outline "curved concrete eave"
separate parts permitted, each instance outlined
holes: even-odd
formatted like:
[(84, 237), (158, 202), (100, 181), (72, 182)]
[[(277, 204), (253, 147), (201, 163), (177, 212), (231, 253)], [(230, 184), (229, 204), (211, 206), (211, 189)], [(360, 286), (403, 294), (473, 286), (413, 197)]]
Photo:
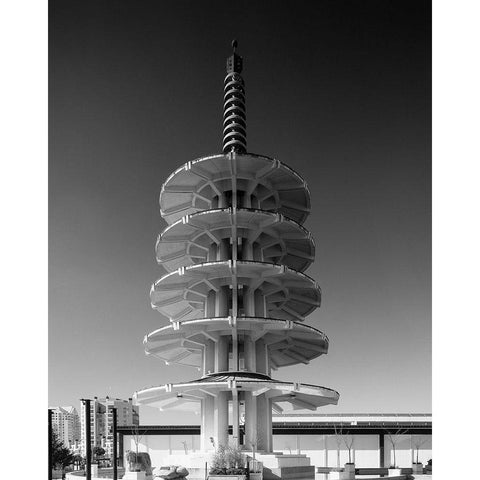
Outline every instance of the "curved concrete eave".
[(271, 319), (252, 317), (238, 317), (235, 324), (231, 317), (214, 318), (191, 320), (165, 326), (156, 330), (145, 336), (144, 343), (146, 354), (154, 356), (168, 364), (180, 364), (200, 368), (202, 364), (202, 352), (207, 344), (216, 343), (221, 336), (232, 336), (232, 329), (236, 330), (238, 334), (247, 336), (256, 341), (262, 338), (268, 347), (268, 352), (270, 363), (274, 369), (301, 363), (307, 364), (312, 360), (328, 352), (329, 338), (321, 331), (305, 324), (279, 319)]
[(161, 215), (170, 225), (187, 214), (212, 208), (212, 197), (224, 191), (232, 190), (231, 183), (232, 175), (234, 171), (237, 179), (237, 185), (242, 189), (256, 194), (260, 201), (260, 209), (277, 211), (300, 223), (304, 222), (310, 212), (310, 194), (306, 183), (301, 176), (288, 166), (277, 160), (266, 156), (249, 153), (242, 155), (237, 155), (234, 163), (229, 153), (204, 157), (188, 162), (171, 174), (163, 185), (160, 194), (160, 203)]
[(312, 236), (305, 228), (296, 222), (280, 214), (254, 209), (239, 209), (225, 208), (204, 211), (185, 216), (168, 226), (157, 239), (156, 248), (157, 261), (170, 272), (182, 266), (187, 266), (208, 261), (209, 248), (213, 241), (218, 244), (223, 239), (232, 237), (235, 229), (235, 235), (248, 240), (251, 244), (255, 243), (264, 262), (285, 265), (298, 271), (305, 271), (313, 261), (315, 256), (315, 244)]
[(181, 268), (162, 277), (153, 284), (150, 293), (152, 307), (172, 320), (189, 319), (198, 318), (204, 316), (204, 308), (207, 295), (210, 290), (232, 285), (234, 277), (238, 285), (242, 284), (254, 289), (261, 289), (266, 301), (267, 312), (270, 317), (297, 321), (303, 321), (305, 317), (319, 307), (321, 302), (321, 290), (317, 283), (310, 277), (287, 267), (263, 262), (243, 261), (221, 261), (211, 262)]
[(320, 386), (271, 380), (228, 380), (226, 381), (197, 381), (180, 384), (170, 384), (148, 388), (135, 392), (134, 397), (136, 405), (146, 405), (164, 410), (170, 408), (181, 409), (186, 406), (189, 411), (193, 404), (199, 404), (206, 396), (215, 397), (221, 392), (230, 392), (235, 389), (239, 391), (250, 392), (255, 397), (263, 394), (272, 401), (273, 408), (277, 413), (289, 408), (294, 410), (303, 409), (314, 410), (325, 405), (338, 403), (339, 395), (335, 390)]

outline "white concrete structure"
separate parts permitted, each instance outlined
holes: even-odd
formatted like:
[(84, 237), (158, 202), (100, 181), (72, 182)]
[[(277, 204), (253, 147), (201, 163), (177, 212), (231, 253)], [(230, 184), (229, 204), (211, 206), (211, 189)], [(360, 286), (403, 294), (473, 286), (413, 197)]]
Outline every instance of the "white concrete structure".
[[(225, 82), (224, 153), (188, 162), (171, 174), (162, 187), (160, 197), (161, 214), (168, 224), (156, 243), (157, 261), (169, 272), (154, 283), (150, 292), (152, 307), (170, 320), (170, 324), (145, 336), (145, 353), (158, 357), (166, 363), (179, 363), (201, 369), (201, 378), (192, 381), (149, 387), (135, 392), (136, 403), (166, 409), (201, 409), (200, 450), (204, 452), (229, 443), (268, 454), (272, 452), (272, 410), (279, 413), (291, 409), (316, 409), (324, 405), (338, 403), (339, 393), (323, 386), (273, 380), (271, 373), (283, 366), (308, 363), (328, 351), (328, 339), (324, 333), (304, 323), (305, 317), (320, 306), (321, 292), (316, 282), (303, 273), (314, 260), (315, 246), (311, 235), (302, 225), (310, 211), (310, 196), (305, 181), (288, 166), (275, 159), (246, 152), (244, 85), (241, 75), (242, 59), (234, 53), (228, 60)], [(245, 436), (240, 433), (240, 418), (244, 418)], [(229, 438), (229, 424), (233, 432)]]
[(68, 448), (74, 451), (76, 446), (80, 440), (80, 418), (76, 409), (72, 406), (59, 406), (57, 407), (49, 407), (52, 411), (52, 430), (57, 435), (59, 440)]
[[(106, 452), (106, 456), (113, 456), (113, 416), (112, 409), (116, 407), (117, 413), (117, 426), (134, 426), (139, 424), (139, 418), (138, 407), (132, 404), (132, 399), (125, 400), (107, 397), (103, 398), (94, 397), (90, 404), (91, 434), (91, 439), (92, 449), (96, 446), (104, 448)], [(81, 402), (81, 446), (80, 450), (82, 455), (85, 455), (86, 449), (85, 410), (85, 405)]]

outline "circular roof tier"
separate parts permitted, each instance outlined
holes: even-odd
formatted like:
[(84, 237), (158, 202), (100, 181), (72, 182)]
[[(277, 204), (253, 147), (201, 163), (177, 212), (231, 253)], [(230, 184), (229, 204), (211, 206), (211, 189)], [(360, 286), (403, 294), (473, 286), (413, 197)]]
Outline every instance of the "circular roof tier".
[(306, 275), (284, 266), (267, 263), (247, 261), (230, 261), (210, 262), (181, 268), (162, 277), (153, 284), (150, 293), (152, 307), (167, 317), (172, 321), (193, 319), (205, 317), (205, 304), (209, 292), (216, 291), (225, 286), (232, 286), (235, 281), (238, 287), (245, 286), (253, 290), (260, 289), (265, 299), (265, 304), (268, 317), (297, 321), (303, 321), (304, 317), (320, 306), (321, 298), (321, 292), (317, 283)]
[(302, 363), (307, 364), (312, 360), (328, 352), (329, 341), (324, 333), (310, 326), (286, 320), (251, 317), (238, 317), (234, 324), (232, 317), (224, 317), (183, 321), (162, 327), (145, 336), (144, 342), (146, 354), (155, 356), (168, 364), (180, 364), (200, 368), (202, 364), (202, 352), (206, 346), (218, 341), (221, 336), (232, 336), (232, 329), (236, 329), (237, 335), (248, 337), (255, 341), (262, 338), (268, 347), (269, 364), (275, 369)]
[(310, 211), (310, 195), (306, 183), (293, 169), (273, 158), (249, 153), (242, 155), (223, 154), (205, 157), (188, 162), (170, 175), (162, 187), (160, 197), (161, 216), (170, 224), (189, 214), (215, 208), (214, 199), (223, 193), (233, 191), (233, 180), (236, 179), (236, 190), (245, 194), (251, 199), (251, 206), (264, 210), (278, 212), (300, 223), (304, 222)]
[(166, 228), (158, 238), (156, 246), (157, 261), (161, 264), (170, 272), (180, 267), (206, 262), (208, 258), (209, 247), (213, 243), (219, 244), (222, 239), (235, 237), (246, 239), (252, 244), (255, 242), (258, 254), (263, 261), (276, 264), (282, 264), (299, 271), (305, 271), (314, 260), (315, 252), (315, 246), (312, 236), (304, 227), (280, 214), (252, 209), (242, 209), (224, 208), (204, 211), (188, 215)]
[(334, 390), (325, 387), (294, 382), (287, 382), (274, 380), (264, 375), (259, 375), (252, 372), (221, 372), (209, 375), (197, 380), (179, 384), (169, 384), (151, 387), (135, 392), (134, 400), (137, 405), (146, 405), (164, 410), (171, 408), (182, 410), (197, 410), (202, 399), (211, 396), (217, 396), (220, 392), (237, 390), (237, 392), (250, 392), (255, 397), (265, 394), (272, 402), (272, 408), (274, 412), (281, 413), (286, 410), (301, 410), (305, 409), (314, 410), (322, 406), (330, 404), (337, 404), (340, 394)]

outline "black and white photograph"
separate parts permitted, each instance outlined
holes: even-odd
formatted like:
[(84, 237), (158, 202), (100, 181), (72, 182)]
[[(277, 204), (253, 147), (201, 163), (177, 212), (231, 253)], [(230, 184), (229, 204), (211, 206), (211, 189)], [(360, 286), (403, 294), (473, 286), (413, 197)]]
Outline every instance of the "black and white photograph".
[[(37, 289), (47, 308), (38, 332), (18, 320), (14, 347), (27, 363), (27, 375), (45, 390), (24, 381), (25, 395), (12, 385), (9, 396), (41, 401), (38, 432), (27, 441), (39, 446), (40, 460), (34, 474), (7, 471), (7, 478), (167, 480), (305, 480), (433, 479), (432, 459), (445, 457), (432, 434), (436, 355), (446, 360), (462, 353), (463, 317), (458, 301), (442, 310), (450, 319), (444, 324), (431, 287), (446, 281), (474, 299), (475, 284), (441, 268), (456, 262), (446, 256), (432, 267), (432, 247), (443, 234), (432, 236), (432, 212), (445, 213), (444, 226), (458, 237), (461, 210), (447, 203), (432, 204), (432, 160), (440, 149), (433, 147), (432, 76), (432, 2), (420, 0), (221, 1), (217, 0), (50, 0), (44, 11), (47, 58), (41, 61), (45, 75), (45, 182), (25, 167), (26, 176), (45, 187), (43, 193), (30, 195), (26, 221), (35, 214), (36, 200), (45, 197), (44, 244), (32, 223), (26, 235), (28, 264), (23, 270), (23, 304), (33, 316), (43, 308), (28, 291)], [(462, 422), (447, 421), (456, 432), (448, 436), (450, 460), (459, 462), (455, 473), (436, 465), (437, 478), (475, 478), (475, 457), (463, 458), (462, 435), (475, 411), (464, 402), (473, 400), (460, 377), (462, 367), (440, 368), (441, 400), (464, 415)], [(45, 285), (37, 283), (35, 271), (39, 251), (45, 259)], [(432, 331), (438, 327), (444, 333), (439, 345), (432, 343)], [(452, 185), (462, 167), (451, 158)], [(45, 348), (45, 378), (41, 377), (41, 349)], [(466, 233), (465, 253), (474, 239)]]

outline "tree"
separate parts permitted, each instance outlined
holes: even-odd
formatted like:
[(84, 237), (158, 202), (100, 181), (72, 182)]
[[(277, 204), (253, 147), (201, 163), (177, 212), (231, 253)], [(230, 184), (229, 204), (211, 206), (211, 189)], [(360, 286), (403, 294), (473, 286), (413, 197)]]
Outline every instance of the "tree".
[(342, 429), (340, 426), (338, 429), (336, 425), (334, 425), (335, 436), (335, 440), (337, 444), (337, 468), (341, 467), (340, 466), (340, 447), (342, 443)]
[(349, 463), (353, 463), (352, 460), (352, 452), (353, 448), (354, 438), (352, 435), (344, 435), (343, 438), (344, 443), (348, 451), (349, 461)]
[(57, 434), (53, 431), (51, 438), (52, 459), (52, 463), (55, 468), (60, 468), (64, 474), (65, 468), (73, 463), (74, 463), (74, 456), (70, 450), (60, 441)]
[(354, 439), (353, 435), (345, 434), (344, 435), (342, 427), (338, 427), (334, 425), (336, 444), (337, 442), (337, 466), (340, 467), (340, 447), (342, 443), (346, 446), (348, 453), (349, 463), (353, 463), (352, 460), (352, 454)]
[(135, 453), (138, 457), (138, 448), (140, 443), (146, 432), (146, 429), (141, 435), (140, 430), (138, 425), (134, 425), (131, 430), (132, 438), (135, 444)]
[(95, 446), (93, 449), (93, 453), (96, 459), (98, 460), (99, 457), (102, 457), (106, 453), (105, 449), (100, 446)]
[(396, 468), (396, 447), (398, 443), (400, 440), (400, 436), (406, 434), (407, 430), (398, 429), (394, 433), (390, 432), (392, 431), (386, 430), (386, 435), (392, 446), (393, 458), (393, 468)]
[(85, 459), (79, 454), (75, 454), (73, 457), (73, 462), (75, 466), (79, 469), (85, 464)]
[(413, 439), (413, 444), (415, 448), (416, 454), (416, 461), (415, 463), (419, 464), (419, 451), (422, 446), (427, 442), (427, 439), (420, 437), (415, 437), (417, 438)]

